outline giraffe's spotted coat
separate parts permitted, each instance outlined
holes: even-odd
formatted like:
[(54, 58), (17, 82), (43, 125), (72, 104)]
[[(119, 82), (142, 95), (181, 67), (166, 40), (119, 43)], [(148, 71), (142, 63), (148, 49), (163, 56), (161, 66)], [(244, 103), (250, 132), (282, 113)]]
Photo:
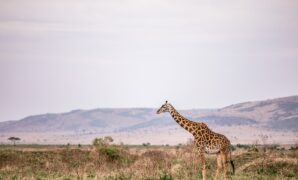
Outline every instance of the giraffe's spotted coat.
[[(178, 113), (173, 106), (167, 102), (158, 109), (157, 114), (167, 112), (169, 112), (173, 118), (178, 124), (189, 132), (194, 136), (195, 143), (199, 152), (202, 163), (202, 170), (203, 180), (207, 179), (206, 178), (206, 174), (205, 161), (204, 153), (218, 153), (218, 159), (217, 161), (218, 165), (214, 179), (216, 179), (222, 166), (224, 170), (224, 179), (226, 179), (227, 173), (227, 161), (228, 153), (230, 153), (230, 142), (228, 138), (221, 134), (213, 132), (214, 131), (210, 130), (206, 124), (201, 122), (194, 122), (187, 119)], [(232, 160), (231, 162), (234, 172), (234, 166)]]

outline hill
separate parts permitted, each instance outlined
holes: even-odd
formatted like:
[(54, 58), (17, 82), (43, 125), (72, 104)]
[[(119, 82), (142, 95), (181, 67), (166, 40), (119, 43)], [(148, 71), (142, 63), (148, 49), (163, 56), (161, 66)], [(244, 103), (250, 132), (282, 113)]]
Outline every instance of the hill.
[(206, 120), (207, 122), (214, 123), (222, 125), (245, 124), (257, 124), (266, 128), (278, 130), (289, 130), (298, 131), (298, 96), (290, 96), (292, 97), (287, 97), (269, 100), (252, 102), (248, 102), (232, 105), (218, 110), (213, 113), (205, 115), (198, 115), (197, 119), (201, 118)]
[[(174, 120), (173, 121), (169, 114), (156, 115), (156, 109), (150, 108), (102, 108), (104, 109), (81, 110), (75, 110), (66, 113), (48, 114), (29, 116), (20, 120), (14, 121), (0, 122), (0, 141), (5, 142), (8, 136), (18, 134), (28, 140), (24, 143), (55, 143), (53, 142), (63, 143), (75, 140), (79, 141), (82, 138), (89, 139), (97, 136), (112, 135), (119, 138), (123, 141), (129, 141), (133, 143), (139, 143), (149, 141), (163, 143), (163, 141), (157, 141), (149, 139), (161, 139), (157, 136), (172, 136), (163, 138), (166, 144), (168, 138), (170, 143), (177, 143), (182, 140), (176, 137), (185, 137), (190, 138), (191, 136), (178, 126)], [(239, 139), (244, 130), (248, 130), (257, 133), (252, 134), (250, 133), (245, 135), (246, 139), (250, 136), (250, 140), (255, 139), (263, 132), (269, 134), (276, 135), (275, 133), (290, 133), (289, 136), (293, 136), (291, 141), (297, 142), (298, 122), (298, 96), (292, 96), (281, 98), (261, 101), (240, 103), (217, 109), (204, 110), (200, 109), (184, 110), (178, 110), (181, 114), (190, 119), (195, 121), (206, 122), (213, 130), (227, 134), (230, 138)], [(282, 136), (282, 134), (277, 135)]]

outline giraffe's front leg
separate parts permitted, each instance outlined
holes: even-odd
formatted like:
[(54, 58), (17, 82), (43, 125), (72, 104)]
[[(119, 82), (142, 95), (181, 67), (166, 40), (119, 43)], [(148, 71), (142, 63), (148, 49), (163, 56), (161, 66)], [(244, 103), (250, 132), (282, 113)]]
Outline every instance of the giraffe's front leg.
[(202, 174), (203, 180), (206, 180), (206, 164), (204, 152), (200, 152), (200, 156), (202, 169)]

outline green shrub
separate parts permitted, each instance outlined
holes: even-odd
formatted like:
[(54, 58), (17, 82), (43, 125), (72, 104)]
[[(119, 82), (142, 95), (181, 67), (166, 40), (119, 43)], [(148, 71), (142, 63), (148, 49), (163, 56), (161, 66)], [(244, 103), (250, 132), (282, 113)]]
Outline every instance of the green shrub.
[(113, 161), (122, 159), (121, 153), (122, 155), (123, 153), (124, 149), (120, 146), (115, 145), (111, 144), (113, 141), (112, 137), (108, 136), (107, 136), (103, 138), (98, 138), (94, 139), (93, 144), (96, 148), (99, 154), (99, 155), (104, 157), (109, 161)]
[(105, 179), (110, 180), (129, 180), (132, 178), (124, 176), (120, 175), (122, 176), (115, 176), (117, 177), (113, 176), (109, 176)]
[(294, 150), (292, 151), (298, 150), (298, 145), (296, 146), (291, 146), (289, 150)]
[(111, 146), (109, 147), (102, 147), (98, 149), (101, 154), (105, 156), (110, 160), (116, 160), (120, 159), (120, 151), (117, 147)]
[(246, 144), (237, 144), (236, 147), (239, 148), (247, 149), (251, 148), (251, 146)]
[(159, 177), (161, 178), (158, 179), (163, 180), (173, 180), (172, 176), (170, 175), (165, 174)]
[(244, 170), (246, 172), (257, 172), (257, 174), (271, 176), (269, 177), (284, 176), (289, 177), (298, 176), (297, 171), (298, 173), (298, 167), (293, 164), (286, 162), (277, 162), (269, 161), (269, 162), (262, 166), (260, 164), (256, 164), (249, 167)]
[(149, 147), (151, 144), (148, 142), (146, 143), (141, 144), (145, 147)]
[(248, 151), (249, 152), (259, 152), (259, 149), (257, 147), (253, 146), (249, 148)]

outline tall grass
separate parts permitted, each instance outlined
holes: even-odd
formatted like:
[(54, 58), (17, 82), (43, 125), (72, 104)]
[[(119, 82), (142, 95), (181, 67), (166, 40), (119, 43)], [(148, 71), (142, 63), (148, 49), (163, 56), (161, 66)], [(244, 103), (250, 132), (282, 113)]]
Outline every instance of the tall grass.
[[(122, 145), (116, 145), (111, 142), (101, 139), (99, 144), (94, 143), (94, 146), (90, 147), (68, 146), (57, 148), (40, 149), (40, 146), (36, 149), (31, 147), (29, 151), (25, 146), (23, 149), (6, 148), (0, 149), (0, 179), (108, 179), (112, 180), (121, 179), (143, 179), (152, 180), (158, 179), (162, 180), (183, 179), (201, 179), (200, 164), (194, 145), (191, 141), (184, 145), (173, 147), (166, 146), (154, 147), (149, 146), (129, 147)], [(238, 146), (233, 153), (236, 169), (236, 173), (233, 179), (298, 179), (298, 156), (297, 149), (289, 150), (279, 149), (275, 148), (264, 152), (260, 150), (252, 152), (248, 146)], [(207, 177), (212, 177), (216, 167), (216, 157), (212, 155), (207, 157)]]

